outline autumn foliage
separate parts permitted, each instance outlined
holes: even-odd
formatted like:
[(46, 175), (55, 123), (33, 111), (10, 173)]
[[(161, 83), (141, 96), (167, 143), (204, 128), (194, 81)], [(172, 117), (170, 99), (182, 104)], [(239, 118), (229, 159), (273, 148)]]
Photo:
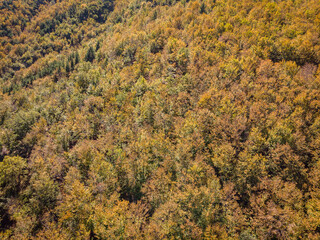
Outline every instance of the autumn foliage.
[(12, 0), (0, 2), (0, 239), (253, 239), (320, 239), (320, 4), (318, 0), (239, 0), (63, 0), (51, 1)]

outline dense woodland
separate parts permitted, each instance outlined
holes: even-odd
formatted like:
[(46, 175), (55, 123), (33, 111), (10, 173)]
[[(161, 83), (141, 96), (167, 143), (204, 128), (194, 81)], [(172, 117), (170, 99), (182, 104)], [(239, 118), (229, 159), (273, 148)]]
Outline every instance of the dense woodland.
[(320, 239), (320, 4), (318, 0), (116, 0), (0, 0), (0, 239), (238, 239), (243, 240), (266, 239)]

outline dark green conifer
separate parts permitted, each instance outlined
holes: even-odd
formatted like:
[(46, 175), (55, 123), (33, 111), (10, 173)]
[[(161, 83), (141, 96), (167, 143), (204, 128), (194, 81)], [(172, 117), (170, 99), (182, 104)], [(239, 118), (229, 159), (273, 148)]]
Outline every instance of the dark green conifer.
[(100, 41), (97, 41), (96, 45), (95, 50), (96, 51), (100, 49), (101, 45)]
[(80, 57), (78, 51), (76, 51), (75, 56), (75, 65), (77, 65), (80, 61)]
[(66, 72), (69, 73), (70, 73), (70, 69), (71, 71), (69, 63), (67, 60), (66, 65)]
[(94, 50), (92, 46), (90, 46), (85, 56), (85, 61), (93, 62), (93, 61), (95, 58), (95, 54)]
[(202, 14), (206, 13), (206, 7), (205, 3), (202, 3), (200, 7), (200, 13)]
[(71, 70), (74, 70), (74, 66), (75, 66), (73, 59), (71, 59), (70, 62), (71, 66)]

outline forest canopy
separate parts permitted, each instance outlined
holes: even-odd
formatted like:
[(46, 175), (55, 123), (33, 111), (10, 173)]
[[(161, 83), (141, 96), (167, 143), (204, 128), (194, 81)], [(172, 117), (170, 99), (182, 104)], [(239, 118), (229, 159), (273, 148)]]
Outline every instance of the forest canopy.
[(0, 239), (271, 239), (320, 239), (320, 2), (316, 0), (180, 0), (0, 0)]

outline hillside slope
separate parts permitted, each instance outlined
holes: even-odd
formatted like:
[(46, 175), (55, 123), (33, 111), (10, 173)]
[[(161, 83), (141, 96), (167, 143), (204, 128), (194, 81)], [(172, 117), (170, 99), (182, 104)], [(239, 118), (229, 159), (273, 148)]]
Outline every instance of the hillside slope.
[(0, 239), (320, 239), (320, 233), (320, 24), (320, 4), (318, 0), (242, 0), (238, 1), (226, 0), (76, 0), (44, 1), (0, 0), (0, 228)]

